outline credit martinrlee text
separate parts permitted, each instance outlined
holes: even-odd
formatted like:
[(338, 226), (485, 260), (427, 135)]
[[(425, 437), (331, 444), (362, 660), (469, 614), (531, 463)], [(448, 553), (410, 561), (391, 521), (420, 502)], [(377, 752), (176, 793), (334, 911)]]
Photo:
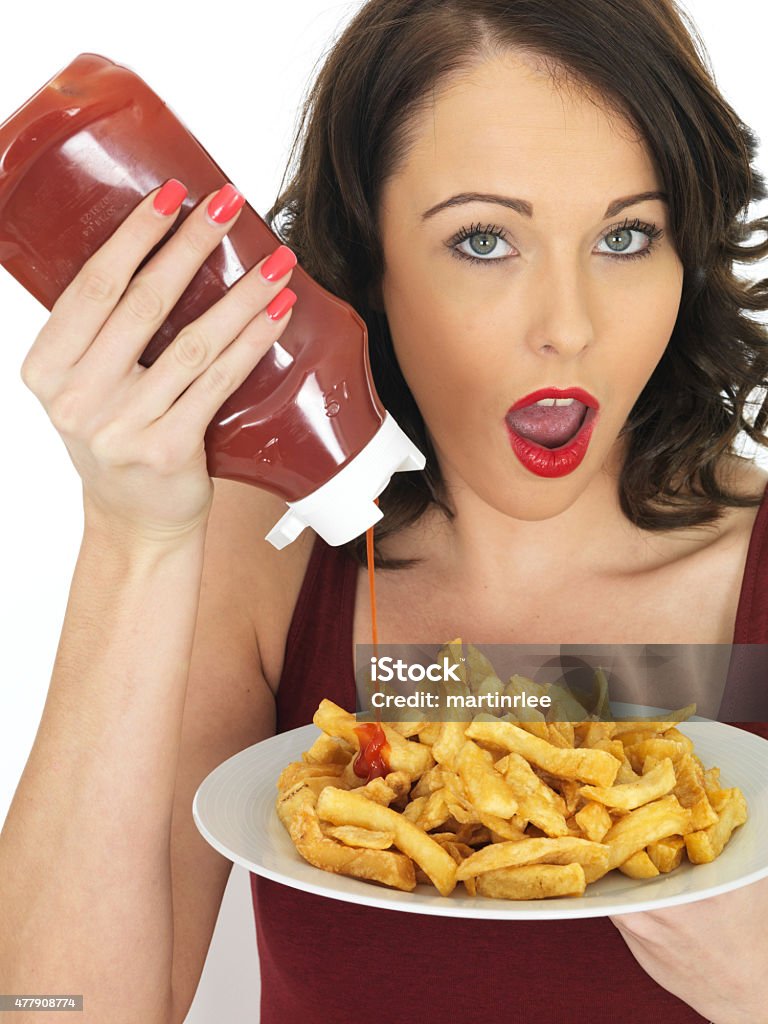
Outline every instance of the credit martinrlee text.
[[(524, 691), (516, 694), (491, 693), (475, 695), (471, 694), (446, 694), (445, 699), (445, 709), (465, 708), (470, 709), (503, 709), (541, 707), (551, 707), (551, 697), (547, 695), (528, 694)], [(440, 696), (435, 693), (418, 691), (409, 695), (375, 693), (371, 694), (371, 705), (375, 708), (421, 708), (436, 709), (440, 707)]]

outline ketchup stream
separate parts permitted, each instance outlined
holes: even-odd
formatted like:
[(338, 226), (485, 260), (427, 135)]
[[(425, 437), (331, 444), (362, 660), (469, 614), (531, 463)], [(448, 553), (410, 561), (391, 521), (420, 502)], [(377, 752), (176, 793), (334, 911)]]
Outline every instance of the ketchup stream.
[[(376, 721), (372, 723), (363, 723), (354, 727), (360, 741), (360, 750), (353, 763), (353, 769), (356, 775), (369, 781), (375, 778), (385, 776), (391, 770), (388, 761), (390, 750), (380, 719), (380, 709), (376, 708)], [(374, 565), (373, 526), (366, 531), (366, 548), (371, 614), (372, 641), (374, 657), (377, 656), (378, 635), (377, 630)]]

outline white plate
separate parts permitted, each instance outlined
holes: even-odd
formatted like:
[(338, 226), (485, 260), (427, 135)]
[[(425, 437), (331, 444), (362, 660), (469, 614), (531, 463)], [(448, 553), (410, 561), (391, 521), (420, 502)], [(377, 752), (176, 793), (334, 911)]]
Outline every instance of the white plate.
[(203, 837), (224, 856), (257, 874), (304, 891), (357, 904), (416, 913), (469, 918), (512, 919), (562, 919), (601, 916), (661, 908), (696, 901), (741, 887), (768, 876), (768, 740), (720, 722), (687, 722), (679, 728), (692, 739), (705, 767), (720, 766), (723, 786), (739, 786), (747, 799), (749, 820), (735, 832), (723, 853), (713, 863), (695, 866), (685, 862), (672, 873), (648, 880), (633, 880), (615, 870), (589, 886), (583, 897), (563, 897), (530, 901), (512, 901), (468, 896), (462, 884), (447, 898), (424, 884), (407, 893), (320, 870), (303, 861), (275, 812), (276, 781), (282, 769), (291, 761), (298, 761), (320, 732), (313, 724), (268, 739), (238, 753), (216, 768), (200, 785), (193, 802), (193, 818)]

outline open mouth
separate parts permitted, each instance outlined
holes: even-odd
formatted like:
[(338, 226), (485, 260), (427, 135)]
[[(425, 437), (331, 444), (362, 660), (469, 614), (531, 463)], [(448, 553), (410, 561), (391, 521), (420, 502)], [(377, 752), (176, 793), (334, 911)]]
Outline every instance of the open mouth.
[(570, 405), (531, 405), (508, 412), (506, 418), (507, 426), (520, 436), (545, 448), (553, 450), (566, 446), (572, 442), (585, 424), (589, 415), (594, 418), (595, 410), (574, 398)]

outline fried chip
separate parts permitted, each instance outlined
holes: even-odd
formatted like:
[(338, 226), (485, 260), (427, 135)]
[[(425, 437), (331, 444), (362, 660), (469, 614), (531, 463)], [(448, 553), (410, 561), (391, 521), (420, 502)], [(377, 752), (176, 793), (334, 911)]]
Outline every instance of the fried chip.
[(589, 864), (607, 868), (609, 852), (605, 845), (574, 837), (537, 838), (493, 844), (475, 852), (460, 865), (457, 874), (459, 880), (502, 868), (535, 864), (564, 864), (577, 863), (581, 865)]
[(481, 651), (457, 639), (440, 649), (460, 678), (445, 689), (474, 695), (522, 693), (557, 697), (546, 715), (527, 708), (524, 721), (508, 710), (503, 716), (481, 712), (470, 722), (381, 723), (387, 742), (385, 761), (391, 771), (367, 782), (353, 767), (360, 747), (355, 716), (327, 699), (322, 701), (313, 719), (323, 732), (297, 762), (287, 765), (278, 777), (276, 809), (299, 854), (316, 867), (409, 892), (419, 883), (432, 886), (447, 897), (461, 881), (468, 895), (517, 900), (584, 895), (588, 886), (614, 869), (635, 880), (651, 879), (676, 870), (683, 862), (708, 863), (720, 855), (735, 831), (747, 820), (747, 805), (739, 788), (723, 788), (718, 767), (706, 768), (695, 752), (692, 740), (676, 727), (696, 709), (692, 705), (649, 720), (597, 721), (610, 715), (605, 674), (596, 670), (596, 690), (580, 705), (562, 684), (543, 685), (516, 675), (504, 686)]
[(630, 812), (618, 820), (604, 837), (604, 842), (610, 847), (609, 862), (609, 870), (622, 864), (639, 850), (644, 848), (647, 844), (675, 834), (684, 834), (690, 830), (690, 812), (681, 806), (676, 797), (670, 794)]
[(703, 830), (684, 835), (687, 854), (692, 863), (707, 863), (719, 856), (735, 828), (745, 823), (748, 815), (746, 802), (740, 790), (733, 788), (723, 792), (717, 808), (718, 819), (716, 823)]
[[(354, 849), (324, 835), (322, 831), (316, 808), (316, 796), (305, 785), (299, 783), (291, 813), (286, 816), (287, 828), (297, 850), (308, 863), (332, 872), (381, 883), (404, 891), (412, 891), (417, 883), (411, 859), (403, 854), (386, 850)], [(361, 797), (356, 797), (371, 806), (375, 806)]]
[(317, 799), (317, 817), (335, 824), (353, 824), (363, 828), (394, 833), (394, 844), (426, 873), (440, 893), (445, 896), (451, 893), (456, 883), (456, 864), (444, 849), (404, 816), (390, 809), (374, 803), (356, 793), (328, 786), (324, 789)]
[(487, 739), (523, 756), (529, 761), (553, 775), (603, 786), (611, 785), (618, 771), (619, 762), (605, 751), (576, 748), (568, 750), (557, 747), (526, 732), (510, 722), (493, 723), (473, 721), (467, 728), (466, 735), (473, 739), (482, 740)]
[(610, 808), (623, 811), (630, 811), (669, 793), (676, 787), (676, 774), (671, 759), (666, 758), (635, 782), (621, 784), (610, 787), (580, 786), (580, 792), (584, 797)]
[(646, 852), (660, 873), (668, 873), (680, 865), (685, 851), (685, 841), (682, 835), (674, 835), (648, 844)]
[(488, 897), (517, 900), (540, 899), (558, 896), (583, 896), (586, 886), (585, 870), (577, 862), (561, 866), (549, 865), (540, 865), (506, 868), (485, 873), (476, 879), (477, 894)]
[(501, 774), (495, 770), (491, 754), (470, 740), (465, 740), (461, 748), (454, 758), (456, 769), (464, 785), (467, 796), (476, 809), (479, 815), (485, 814), (492, 815), (505, 819), (511, 818), (517, 810), (517, 800)]
[(644, 879), (658, 876), (660, 872), (645, 850), (640, 850), (628, 858), (624, 863), (620, 864), (618, 870), (629, 877), (637, 879)]
[(382, 850), (387, 849), (394, 844), (394, 833), (371, 830), (349, 825), (341, 825), (339, 826), (326, 826), (323, 830), (324, 834), (340, 841), (345, 845), (353, 847)]

